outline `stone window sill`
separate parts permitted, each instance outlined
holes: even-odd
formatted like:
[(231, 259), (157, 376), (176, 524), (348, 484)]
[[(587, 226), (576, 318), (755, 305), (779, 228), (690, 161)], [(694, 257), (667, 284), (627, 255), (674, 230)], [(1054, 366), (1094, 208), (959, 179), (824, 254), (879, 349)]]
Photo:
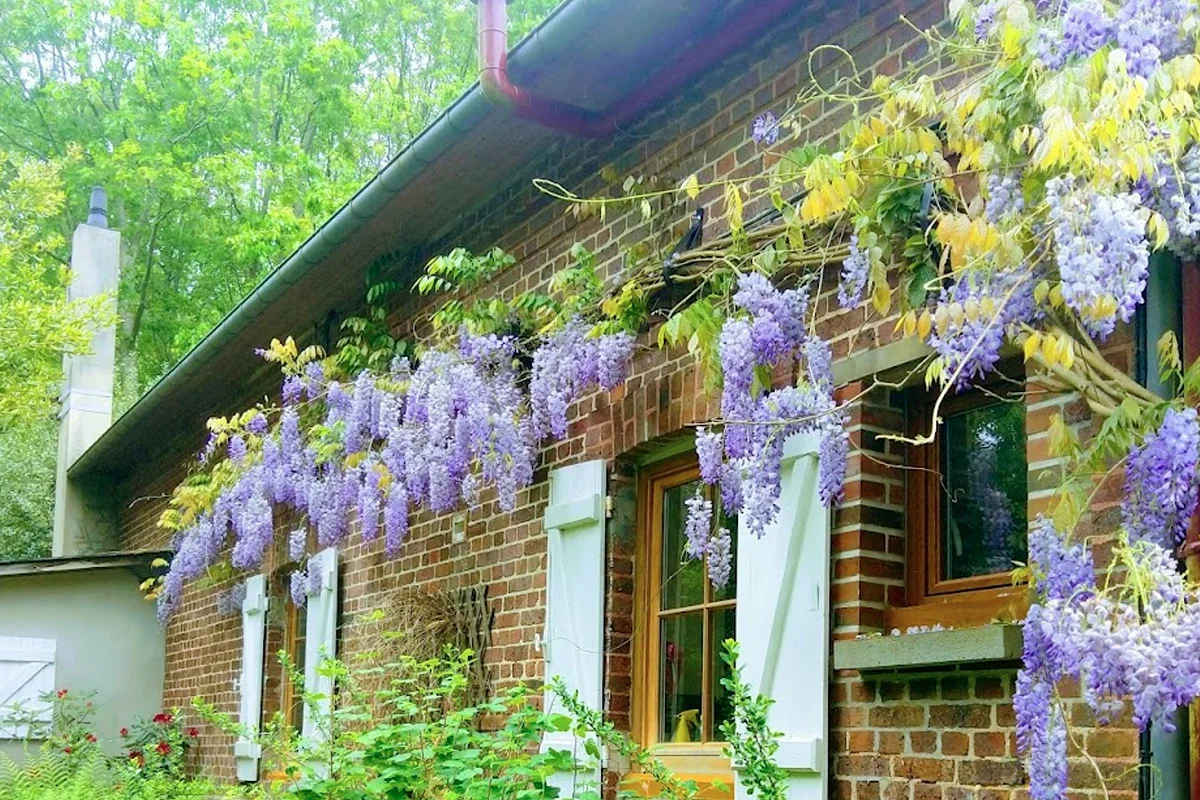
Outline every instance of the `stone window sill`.
[(833, 664), (835, 670), (857, 670), (861, 672), (873, 672), (907, 670), (1020, 660), (1022, 650), (1022, 626), (1015, 624), (996, 624), (979, 627), (894, 636), (886, 635), (834, 641)]

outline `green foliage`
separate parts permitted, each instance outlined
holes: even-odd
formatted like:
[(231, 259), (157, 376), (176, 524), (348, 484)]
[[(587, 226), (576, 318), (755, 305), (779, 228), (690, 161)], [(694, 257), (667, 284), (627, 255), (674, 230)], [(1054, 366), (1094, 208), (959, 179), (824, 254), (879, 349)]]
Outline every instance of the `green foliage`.
[(55, 466), (57, 427), (53, 420), (47, 419), (19, 425), (14, 425), (0, 432), (0, 484), (8, 488), (0, 497), (0, 562), (50, 556), (53, 521)]
[(183, 776), (187, 752), (197, 731), (187, 726), (177, 709), (173, 712), (161, 712), (148, 719), (138, 718), (120, 731), (120, 736), (128, 758), (138, 772), (147, 775), (159, 773), (169, 776)]
[(53, 731), (38, 730), (37, 735), (50, 737), (37, 750), (27, 749), (20, 763), (0, 753), (0, 796), (7, 800), (214, 800), (222, 798), (263, 796), (261, 791), (226, 787), (222, 789), (205, 779), (186, 778), (178, 771), (150, 770), (123, 755), (113, 758), (105, 757), (90, 730), (92, 708), (85, 692), (53, 697), (56, 721)]
[[(368, 654), (355, 665), (329, 658), (318, 667), (336, 686), (337, 708), (316, 720), (327, 741), (316, 746), (298, 743), (294, 732), (279, 718), (271, 723), (261, 740), (266, 751), (290, 778), (286, 795), (304, 800), (380, 800), (396, 798), (453, 797), (468, 800), (552, 800), (560, 795), (546, 782), (551, 773), (574, 770), (575, 755), (565, 751), (538, 751), (544, 733), (569, 730), (573, 722), (565, 715), (542, 712), (537, 705), (541, 694), (519, 685), (479, 705), (468, 704), (472, 653), (447, 650), (444, 656), (422, 661), (407, 656), (395, 663), (379, 664)], [(227, 730), (237, 730), (236, 723), (198, 700), (199, 713)], [(573, 796), (582, 800), (599, 800), (598, 788), (582, 778)], [(308, 695), (306, 714), (321, 714), (320, 697)]]
[(370, 284), (366, 295), (367, 307), (363, 314), (347, 317), (340, 325), (343, 334), (338, 342), (334, 362), (347, 374), (355, 374), (366, 369), (382, 373), (395, 358), (410, 355), (410, 349), (407, 342), (394, 336), (392, 327), (388, 324), (388, 310), (387, 301), (401, 288), (395, 281), (381, 281)]
[(107, 297), (68, 302), (66, 295), (69, 278), (63, 237), (54, 229), (55, 217), (63, 211), (65, 198), (59, 164), (9, 154), (0, 149), (0, 338), (5, 344), (0, 350), (0, 431), (50, 418), (61, 379), (63, 354), (87, 352), (94, 329), (112, 323)]
[(5, 708), (0, 719), (2, 726), (24, 731), (24, 742), (41, 741), (44, 748), (61, 754), (68, 762), (86, 762), (99, 752), (99, 744), (93, 730), (93, 719), (95, 714), (94, 691), (59, 689), (41, 694), (36, 703), (14, 702)]
[(498, 247), (482, 255), (475, 255), (462, 248), (432, 259), (414, 287), (420, 295), (449, 295), (431, 317), (436, 331), (442, 338), (453, 338), (463, 325), (476, 334), (516, 335), (522, 341), (556, 328), (576, 317), (595, 323), (598, 332), (609, 333), (623, 330), (636, 331), (644, 324), (646, 316), (645, 296), (636, 283), (625, 283), (625, 292), (606, 296), (605, 286), (599, 275), (594, 254), (577, 242), (570, 250), (571, 264), (552, 275), (547, 292), (523, 292), (510, 301), (486, 296), (467, 302), (463, 299), (474, 294), (503, 271), (516, 263), (515, 258)]
[(108, 761), (95, 752), (83, 760), (72, 760), (58, 753), (43, 750), (21, 764), (0, 753), (0, 796), (8, 800), (213, 800), (224, 798), (264, 796), (258, 791), (216, 786), (208, 780), (174, 777), (164, 774), (142, 775), (120, 761)]
[(655, 780), (659, 787), (659, 797), (675, 800), (694, 800), (698, 795), (698, 786), (693, 780), (680, 778), (663, 764), (651, 751), (635, 742), (626, 734), (618, 729), (598, 711), (591, 708), (581, 701), (577, 692), (569, 689), (560, 677), (555, 676), (550, 683), (550, 688), (575, 721), (574, 733), (586, 742), (587, 752), (594, 757), (598, 757), (600, 752), (597, 742), (609, 748), (611, 754), (617, 754)]
[(787, 772), (776, 764), (775, 756), (778, 751), (781, 734), (771, 729), (768, 720), (769, 711), (774, 702), (771, 698), (755, 694), (742, 677), (738, 661), (740, 652), (737, 642), (731, 639), (724, 642), (721, 657), (729, 668), (729, 675), (721, 679), (721, 683), (728, 692), (733, 710), (733, 716), (720, 725), (721, 732), (728, 744), (727, 751), (739, 768), (741, 780), (750, 795), (757, 795), (764, 800), (785, 800), (787, 796)]
[[(339, 4), (302, 0), (183, 2), (176, 0), (74, 0), (10, 0), (0, 30), (0, 143), (40, 162), (66, 161), (64, 190), (71, 203), (55, 211), (57, 232), (65, 235), (83, 217), (89, 187), (102, 184), (110, 192), (112, 225), (122, 232), (125, 256), (120, 295), (123, 352), (130, 354), (126, 403), (165, 371), (295, 247), (474, 80), (476, 74), (475, 5), (469, 0), (355, 0)], [(511, 8), (513, 37), (523, 35), (555, 6), (558, 0), (524, 0)]]

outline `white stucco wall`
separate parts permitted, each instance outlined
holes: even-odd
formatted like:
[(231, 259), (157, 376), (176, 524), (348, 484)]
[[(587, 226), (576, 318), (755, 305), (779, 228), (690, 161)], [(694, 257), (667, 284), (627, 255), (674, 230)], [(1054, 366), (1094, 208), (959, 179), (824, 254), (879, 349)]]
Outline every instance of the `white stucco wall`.
[[(56, 686), (73, 691), (95, 690), (96, 734), (103, 741), (115, 741), (120, 728), (129, 724), (135, 716), (149, 716), (161, 710), (164, 666), (164, 634), (155, 617), (155, 604), (144, 600), (138, 588), (138, 579), (129, 569), (114, 567), (38, 575), (0, 577), (0, 636), (51, 638), (57, 640)], [(0, 740), (0, 751), (18, 757), (22, 750), (22, 743)]]

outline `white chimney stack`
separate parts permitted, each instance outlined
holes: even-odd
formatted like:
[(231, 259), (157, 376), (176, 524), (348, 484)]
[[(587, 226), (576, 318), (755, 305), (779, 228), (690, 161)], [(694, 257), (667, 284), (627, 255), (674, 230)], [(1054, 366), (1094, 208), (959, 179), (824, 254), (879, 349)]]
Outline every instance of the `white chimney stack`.
[[(92, 339), (90, 353), (82, 356), (67, 356), (64, 360), (65, 377), (60, 412), (59, 444), (56, 478), (53, 555), (57, 557), (110, 549), (115, 543), (110, 540), (111, 531), (89, 512), (86, 493), (68, 479), (67, 470), (112, 424), (115, 353), (115, 327), (96, 331)], [(71, 261), (72, 279), (67, 295), (73, 300), (108, 293), (115, 300), (119, 277), (120, 233), (107, 228), (107, 202), (104, 190), (97, 186), (92, 191), (88, 220), (76, 228), (72, 240)]]

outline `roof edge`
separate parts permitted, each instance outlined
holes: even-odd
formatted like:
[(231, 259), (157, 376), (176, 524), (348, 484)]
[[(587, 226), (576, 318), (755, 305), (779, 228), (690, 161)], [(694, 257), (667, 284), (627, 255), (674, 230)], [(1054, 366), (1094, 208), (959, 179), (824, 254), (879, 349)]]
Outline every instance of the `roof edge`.
[(0, 578), (64, 573), (119, 568), (137, 568), (143, 570), (149, 569), (151, 562), (157, 558), (169, 559), (172, 555), (171, 551), (159, 550), (137, 550), (85, 555), (39, 558), (0, 563)]

